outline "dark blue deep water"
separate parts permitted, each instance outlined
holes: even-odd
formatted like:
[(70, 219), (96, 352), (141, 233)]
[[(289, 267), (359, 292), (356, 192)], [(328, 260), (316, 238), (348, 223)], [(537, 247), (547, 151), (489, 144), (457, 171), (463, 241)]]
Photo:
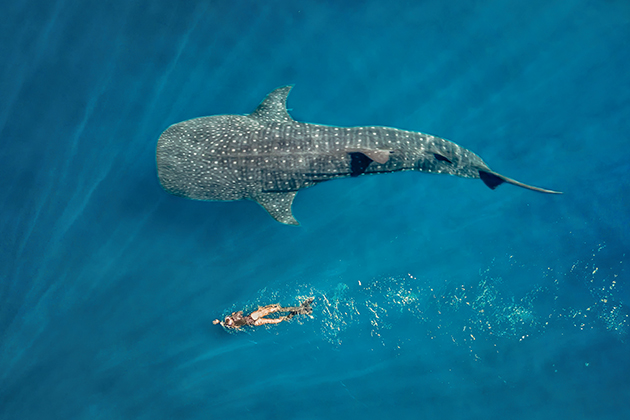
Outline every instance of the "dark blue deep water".
[[(0, 5), (0, 418), (5, 419), (560, 419), (621, 419), (630, 417), (630, 256), (630, 3), (624, 0), (352, 1), (92, 1), (16, 1)], [(478, 153), (495, 170), (521, 181), (565, 192), (555, 197), (504, 185), (493, 191), (477, 180), (410, 172), (332, 181), (298, 193), (293, 209), (302, 227), (281, 226), (253, 202), (198, 202), (172, 196), (161, 189), (156, 175), (155, 148), (160, 133), (172, 123), (205, 115), (251, 112), (269, 91), (285, 84), (296, 84), (287, 103), (296, 120), (341, 126), (382, 125), (440, 135)], [(210, 322), (233, 311), (276, 302), (291, 306), (306, 296), (315, 296), (313, 318), (232, 334)]]

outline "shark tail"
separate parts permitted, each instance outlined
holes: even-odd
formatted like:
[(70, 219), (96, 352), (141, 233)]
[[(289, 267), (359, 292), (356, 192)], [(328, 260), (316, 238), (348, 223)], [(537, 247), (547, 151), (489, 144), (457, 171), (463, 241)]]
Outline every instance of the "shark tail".
[(504, 176), (490, 170), (479, 170), (479, 174), (480, 178), (489, 188), (493, 190), (503, 183), (507, 183), (523, 188), (543, 193), (552, 194), (562, 194), (562, 192), (540, 188), (538, 187), (528, 185), (515, 180)]

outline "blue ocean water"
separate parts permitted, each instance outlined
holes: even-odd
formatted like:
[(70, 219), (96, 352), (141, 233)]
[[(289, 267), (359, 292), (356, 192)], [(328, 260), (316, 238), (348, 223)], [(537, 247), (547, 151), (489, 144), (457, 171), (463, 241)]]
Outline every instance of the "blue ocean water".
[[(408, 418), (616, 419), (630, 416), (630, 379), (628, 253), (630, 242), (630, 7), (627, 1), (554, 0), (461, 2), (428, 1), (81, 1), (4, 1), (0, 29), (0, 187), (0, 419), (345, 419)], [(435, 134), (475, 151), (495, 170), (520, 181), (563, 191), (563, 196), (548, 196), (505, 185), (492, 192), (481, 181), (409, 172), (327, 182), (299, 193), (292, 208), (302, 227), (279, 225), (254, 202), (196, 202), (168, 195), (158, 184), (155, 165), (156, 139), (169, 124), (204, 115), (251, 112), (269, 91), (285, 84), (296, 84), (287, 102), (296, 120), (341, 126), (382, 125)], [(313, 318), (232, 334), (210, 322), (233, 311), (277, 302), (291, 306), (307, 296), (315, 296)]]

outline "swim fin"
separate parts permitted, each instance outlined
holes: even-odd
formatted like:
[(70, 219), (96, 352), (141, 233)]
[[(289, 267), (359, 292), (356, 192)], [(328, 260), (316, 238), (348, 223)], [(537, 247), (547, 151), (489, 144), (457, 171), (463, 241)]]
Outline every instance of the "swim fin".
[(309, 305), (314, 301), (314, 297), (309, 297), (298, 307), (292, 307), (290, 313), (288, 317), (289, 319), (294, 316), (297, 315), (308, 315), (312, 314), (312, 307)]

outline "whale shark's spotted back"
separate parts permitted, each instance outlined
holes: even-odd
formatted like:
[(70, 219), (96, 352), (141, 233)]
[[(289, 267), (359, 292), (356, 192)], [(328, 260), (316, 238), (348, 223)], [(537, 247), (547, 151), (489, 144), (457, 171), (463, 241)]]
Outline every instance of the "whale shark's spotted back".
[(235, 153), (242, 150), (242, 145), (250, 141), (260, 127), (255, 121), (244, 116), (222, 115), (218, 116), (198, 118), (173, 125), (162, 134), (158, 142), (157, 155), (158, 172), (162, 186), (172, 194), (199, 200), (239, 200), (247, 197), (249, 188), (245, 180), (248, 175), (242, 169), (242, 160)]
[(251, 115), (225, 115), (197, 118), (172, 125), (160, 135), (156, 152), (158, 175), (163, 188), (171, 194), (198, 200), (233, 200), (250, 199), (258, 202), (277, 220), (286, 224), (298, 224), (291, 212), (291, 205), (297, 191), (334, 178), (410, 170), (450, 174), (471, 178), (480, 178), (492, 189), (504, 182), (546, 193), (556, 192), (526, 185), (493, 172), (476, 154), (447, 140), (426, 134), (385, 127), (337, 127), (303, 123), (293, 120), (286, 110), (286, 98), (292, 86), (287, 86), (271, 92)]

